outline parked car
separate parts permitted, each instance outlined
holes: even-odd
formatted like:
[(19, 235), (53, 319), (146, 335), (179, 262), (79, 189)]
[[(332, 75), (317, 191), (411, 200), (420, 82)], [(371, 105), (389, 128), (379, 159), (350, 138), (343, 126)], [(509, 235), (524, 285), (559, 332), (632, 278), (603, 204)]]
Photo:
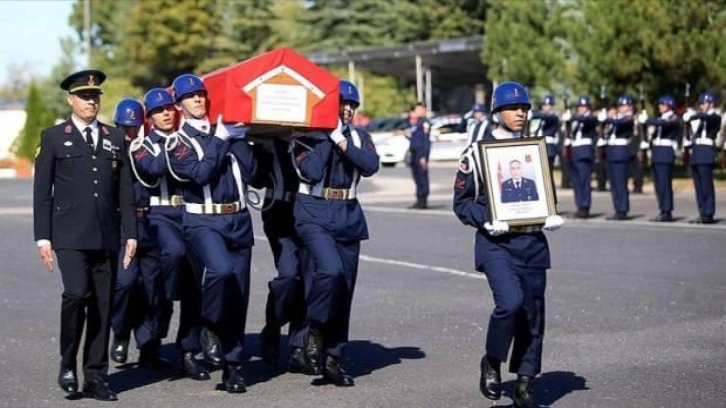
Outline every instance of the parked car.
[[(442, 116), (431, 119), (431, 131), (430, 135), (431, 145), (430, 161), (437, 161), (458, 160), (462, 151), (466, 148), (467, 136), (465, 129), (465, 125), (461, 116), (454, 115), (452, 116)], [(371, 133), (383, 166), (390, 167), (394, 166), (398, 163), (406, 162), (410, 142), (406, 136), (410, 127), (410, 125), (406, 119), (403, 123), (396, 123), (390, 130)]]

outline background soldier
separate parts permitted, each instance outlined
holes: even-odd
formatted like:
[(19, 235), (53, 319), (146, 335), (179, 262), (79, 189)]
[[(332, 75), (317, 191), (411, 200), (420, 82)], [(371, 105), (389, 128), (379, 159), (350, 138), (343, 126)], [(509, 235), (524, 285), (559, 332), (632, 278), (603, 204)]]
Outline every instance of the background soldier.
[(348, 342), (351, 306), (356, 282), (361, 241), (369, 238), (367, 225), (362, 209), (356, 197), (357, 186), (361, 177), (370, 177), (378, 171), (380, 160), (370, 136), (366, 131), (351, 125), (359, 100), (358, 91), (352, 83), (340, 81), (340, 122), (338, 128), (326, 135), (321, 132), (315, 132), (295, 143), (295, 159), (300, 178), (299, 193), (296, 198), (294, 208), (296, 230), (308, 251), (314, 264), (312, 274), (308, 300), (308, 316), (310, 327), (306, 347), (306, 355), (315, 375), (322, 373), (325, 381), (340, 386), (354, 386), (354, 381), (342, 368), (341, 360)]
[(410, 164), (414, 181), (416, 186), (416, 202), (408, 208), (414, 209), (427, 209), (427, 198), (429, 194), (428, 161), (431, 147), (430, 138), (430, 132), (431, 126), (426, 116), (427, 112), (426, 107), (423, 103), (417, 103), (412, 111), (413, 117), (413, 124), (410, 135), (410, 145), (409, 149), (410, 155)]
[[(486, 352), (481, 361), (480, 390), (486, 398), (497, 400), (501, 398), (501, 384), (500, 363), (506, 360), (513, 340), (510, 372), (517, 374), (514, 399), (514, 407), (536, 407), (533, 387), (534, 377), (541, 372), (542, 343), (544, 334), (546, 271), (550, 266), (550, 255), (547, 240), (540, 228), (510, 228), (507, 222), (489, 219), (486, 179), (480, 179), (473, 144), (462, 154), (454, 186), (454, 211), (461, 222), (476, 229), (475, 244), (475, 261), (477, 270), (486, 274), (493, 296), (495, 307), (490, 318), (486, 341)], [(521, 138), (526, 125), (527, 112), (532, 105), (526, 90), (520, 83), (506, 82), (499, 85), (494, 91), (492, 101), (492, 114), (498, 117), (498, 124), (488, 129), (484, 140)], [(549, 216), (543, 228), (549, 230), (559, 229), (564, 222), (560, 216)]]
[(642, 148), (646, 149), (650, 146), (653, 178), (659, 213), (652, 221), (659, 222), (669, 222), (673, 221), (672, 213), (673, 209), (673, 191), (672, 186), (673, 172), (678, 144), (678, 140), (682, 125), (680, 120), (673, 110), (675, 106), (675, 99), (668, 94), (660, 98), (658, 102), (659, 117), (648, 119), (647, 114), (644, 110), (639, 116), (639, 122), (652, 128), (651, 136), (643, 142)]
[(563, 121), (573, 121), (570, 136), (564, 143), (569, 147), (571, 156), (570, 160), (575, 202), (577, 210), (574, 218), (588, 219), (591, 205), (591, 177), (593, 168), (594, 148), (597, 132), (598, 121), (591, 111), (589, 96), (581, 96), (577, 103), (577, 115), (572, 116), (568, 110), (563, 116)]
[[(134, 176), (133, 183), (138, 241), (136, 256), (126, 270), (120, 270), (117, 277), (113, 298), (111, 321), (114, 334), (114, 341), (111, 347), (111, 359), (118, 363), (125, 363), (128, 356), (128, 348), (131, 330), (134, 331), (137, 346), (140, 350), (139, 359), (139, 366), (147, 368), (162, 368), (166, 365), (159, 359), (158, 352), (161, 345), (159, 326), (162, 317), (163, 283), (159, 267), (159, 257), (155, 235), (147, 216), (150, 203), (149, 194), (145, 186)], [(114, 117), (114, 123), (124, 133), (127, 152), (131, 143), (138, 135), (143, 124), (144, 112), (142, 104), (133, 99), (122, 99), (116, 107)], [(130, 160), (131, 167), (134, 162)]]
[(691, 140), (683, 142), (691, 146), (691, 151), (690, 165), (694, 182), (699, 212), (699, 217), (691, 221), (692, 223), (711, 224), (716, 222), (714, 218), (715, 208), (715, 192), (713, 178), (713, 170), (715, 166), (716, 146), (716, 137), (721, 127), (721, 117), (715, 110), (716, 97), (714, 93), (708, 91), (699, 95), (700, 112), (695, 112), (690, 109), (684, 114), (684, 120), (691, 126), (692, 132)]
[(617, 107), (617, 113), (611, 113), (608, 118), (601, 111), (598, 121), (611, 125), (610, 131), (604, 136), (607, 138), (600, 140), (598, 145), (607, 144), (606, 157), (608, 164), (612, 199), (615, 213), (606, 219), (611, 220), (627, 220), (629, 208), (628, 173), (630, 163), (634, 158), (628, 146), (634, 133), (633, 106), (633, 99), (626, 94), (618, 98)]
[(541, 107), (541, 111), (531, 114), (531, 123), (536, 123), (536, 127), (530, 133), (532, 136), (545, 137), (551, 180), (554, 167), (554, 161), (558, 153), (558, 133), (561, 127), (560, 120), (554, 110), (555, 99), (553, 95), (548, 95), (543, 98)]
[(34, 228), (41, 259), (51, 273), (53, 269), (53, 249), (58, 259), (64, 290), (62, 297), (60, 347), (62, 360), (58, 377), (58, 385), (68, 393), (77, 393), (76, 358), (84, 325), (86, 324), (83, 364), (84, 377), (83, 394), (99, 400), (110, 401), (118, 399), (107, 383), (111, 299), (117, 270), (121, 223), (127, 240), (123, 266), (127, 268), (136, 250), (136, 222), (134, 214), (132, 183), (122, 132), (98, 121), (97, 116), (100, 106), (101, 84), (105, 79), (105, 73), (95, 70), (87, 70), (72, 74), (62, 81), (61, 88), (69, 92), (67, 102), (73, 108), (71, 118), (61, 124), (44, 130), (36, 156), (34, 186)]

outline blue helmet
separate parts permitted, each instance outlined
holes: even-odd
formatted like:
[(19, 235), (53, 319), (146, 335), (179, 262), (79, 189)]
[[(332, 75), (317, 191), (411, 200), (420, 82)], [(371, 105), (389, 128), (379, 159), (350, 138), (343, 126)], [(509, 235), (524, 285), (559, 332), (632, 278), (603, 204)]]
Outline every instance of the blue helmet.
[(117, 104), (113, 120), (117, 126), (126, 126), (131, 127), (143, 125), (144, 111), (143, 106), (137, 100), (129, 98), (123, 99)]
[(550, 95), (546, 95), (543, 99), (542, 104), (550, 105), (554, 105), (555, 104), (555, 100), (554, 96)]
[(182, 74), (173, 81), (172, 86), (174, 101), (177, 102), (185, 96), (194, 93), (201, 91), (206, 92), (206, 87), (200, 78), (192, 74)]
[(162, 88), (153, 88), (146, 93), (143, 98), (146, 109), (146, 114), (149, 115), (155, 109), (169, 105), (173, 105), (174, 101), (170, 93), (166, 90)]
[(630, 95), (624, 94), (619, 97), (617, 101), (617, 106), (628, 105), (632, 106), (634, 102), (633, 103), (633, 99)]
[(583, 95), (578, 98), (576, 106), (585, 106), (589, 107), (592, 105), (591, 104), (589, 96), (585, 95)]
[(492, 106), (491, 110), (493, 113), (502, 109), (503, 107), (511, 105), (526, 105), (530, 110), (531, 106), (531, 102), (526, 88), (520, 84), (515, 82), (504, 82), (495, 89), (492, 96)]
[(716, 101), (716, 96), (713, 92), (709, 91), (707, 91), (702, 93), (699, 97), (699, 103), (703, 104), (704, 103), (715, 103)]
[(340, 100), (354, 102), (356, 108), (360, 105), (360, 97), (359, 92), (356, 86), (351, 82), (347, 80), (341, 79), (339, 83)]
[(660, 105), (666, 105), (672, 108), (675, 106), (675, 98), (671, 95), (662, 95), (658, 101), (659, 106)]
[(484, 104), (480, 103), (474, 103), (471, 108), (471, 111), (474, 112), (485, 112), (485, 109)]

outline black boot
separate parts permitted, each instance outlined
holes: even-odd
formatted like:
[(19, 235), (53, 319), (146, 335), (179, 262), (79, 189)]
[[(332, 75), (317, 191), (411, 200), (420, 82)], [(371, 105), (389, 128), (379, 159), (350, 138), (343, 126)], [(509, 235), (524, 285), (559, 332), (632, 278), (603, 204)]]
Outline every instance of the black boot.
[(117, 363), (122, 364), (126, 362), (128, 357), (128, 351), (129, 339), (127, 338), (122, 340), (115, 336), (111, 347), (111, 351), (110, 356), (113, 361)]
[(536, 408), (537, 406), (534, 395), (533, 385), (534, 377), (519, 375), (515, 383), (514, 406), (516, 408)]
[(337, 386), (342, 387), (350, 387), (355, 385), (352, 377), (345, 372), (341, 366), (338, 358), (328, 355), (326, 357), (324, 373), (324, 380)]
[(486, 355), (482, 357), (480, 364), (481, 371), (479, 384), (481, 393), (487, 398), (491, 400), (499, 400), (501, 397), (501, 382), (500, 365), (498, 361), (492, 361), (491, 363)]
[(290, 373), (296, 373), (308, 375), (314, 375), (316, 374), (313, 368), (310, 364), (306, 357), (303, 348), (296, 347), (291, 350), (289, 364), (288, 369)]
[(229, 393), (242, 393), (246, 392), (246, 385), (244, 379), (242, 375), (242, 366), (225, 366), (223, 369), (223, 373), (222, 378), (224, 389)]
[(202, 381), (210, 379), (210, 375), (207, 369), (198, 362), (195, 357), (195, 353), (187, 350), (184, 354), (181, 360), (181, 365), (185, 376), (193, 380)]
[(416, 200), (411, 206), (407, 207), (409, 209), (421, 209), (422, 204), (421, 200), (422, 199), (417, 197)]
[(202, 339), (204, 353), (204, 359), (208, 364), (219, 367), (223, 365), (224, 359), (220, 341), (216, 333), (206, 327), (203, 332)]
[(171, 364), (166, 360), (160, 357), (159, 352), (160, 344), (160, 340), (154, 340), (141, 348), (139, 354), (138, 365), (140, 368), (144, 368), (158, 370), (165, 370), (170, 368)]
[(321, 332), (319, 329), (310, 327), (305, 343), (305, 355), (314, 375), (320, 375), (323, 371), (323, 360), (324, 356), (323, 347), (323, 337)]

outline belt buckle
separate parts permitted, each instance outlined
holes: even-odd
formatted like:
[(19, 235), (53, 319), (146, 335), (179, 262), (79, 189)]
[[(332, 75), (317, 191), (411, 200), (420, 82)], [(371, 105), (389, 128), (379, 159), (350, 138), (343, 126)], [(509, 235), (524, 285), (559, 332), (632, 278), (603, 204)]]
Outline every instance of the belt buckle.
[(170, 200), (170, 204), (175, 207), (178, 207), (184, 204), (182, 197), (178, 195), (173, 195)]
[(236, 212), (236, 203), (224, 203), (226, 204), (221, 204), (221, 213), (224, 214), (228, 214)]
[(328, 188), (328, 194), (325, 194), (331, 199), (336, 199), (336, 200), (345, 198), (345, 191), (342, 189), (340, 189)]

